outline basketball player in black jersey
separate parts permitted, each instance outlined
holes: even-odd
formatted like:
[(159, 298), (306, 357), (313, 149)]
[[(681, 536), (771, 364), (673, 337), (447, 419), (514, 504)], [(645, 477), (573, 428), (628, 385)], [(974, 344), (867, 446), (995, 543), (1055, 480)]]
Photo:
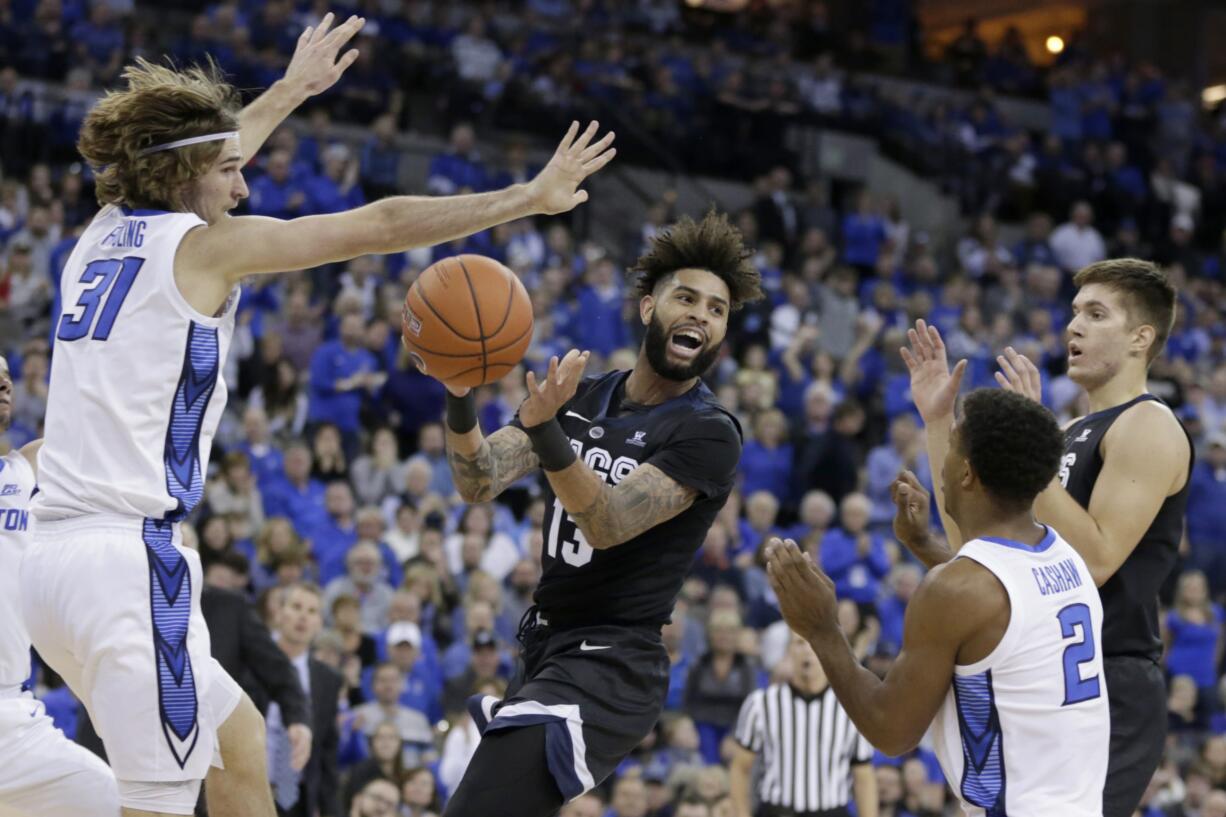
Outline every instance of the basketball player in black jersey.
[[(1162, 351), (1173, 323), (1176, 292), (1162, 271), (1149, 261), (1117, 258), (1093, 264), (1076, 273), (1073, 317), (1067, 329), (1068, 376), (1087, 391), (1091, 412), (1064, 429), (1064, 453), (1058, 477), (1035, 501), (1037, 518), (1053, 527), (1083, 556), (1099, 588), (1104, 610), (1102, 647), (1111, 714), (1111, 752), (1104, 795), (1104, 817), (1131, 817), (1161, 758), (1167, 725), (1157, 591), (1174, 566), (1183, 529), (1194, 452), (1188, 434), (1168, 406), (1147, 391), (1147, 368)], [(950, 373), (939, 331), (920, 320), (910, 334), (911, 348), (901, 351), (910, 370), (913, 398), (928, 426), (929, 457), (943, 456), (948, 443), (946, 414), (951, 416), (965, 360)], [(1041, 377), (1034, 364), (1010, 348), (998, 358), (1000, 385), (1040, 401)], [(947, 560), (949, 551), (939, 548), (916, 555), (930, 565)], [(957, 525), (942, 515), (951, 546), (961, 542)]]
[(668, 689), (669, 660), (660, 636), (696, 552), (734, 484), (742, 440), (740, 425), (699, 379), (717, 358), (732, 310), (761, 296), (760, 278), (737, 230), (713, 212), (698, 223), (686, 218), (656, 238), (636, 266), (635, 290), (646, 335), (634, 369), (583, 378), (588, 353), (571, 350), (560, 362), (554, 357), (543, 379), (527, 374), (528, 395), (513, 422), (485, 438), (477, 425), (473, 395), (460, 391), (448, 392), (446, 445), (456, 487), (467, 502), (486, 502), (538, 466), (547, 478), (541, 581), (520, 628), (523, 667), (503, 700), (473, 699), (469, 708), (484, 736), (444, 814), (448, 817), (544, 817), (603, 781), (655, 726)]

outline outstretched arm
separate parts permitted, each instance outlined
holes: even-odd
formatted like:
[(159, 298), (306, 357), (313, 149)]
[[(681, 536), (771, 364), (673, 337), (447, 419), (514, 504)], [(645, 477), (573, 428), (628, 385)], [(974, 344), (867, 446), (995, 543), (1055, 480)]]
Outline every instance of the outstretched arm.
[(308, 27), (301, 35), (284, 77), (244, 108), (240, 114), (240, 145), (243, 166), (258, 153), (261, 146), (282, 121), (307, 99), (330, 88), (357, 58), (359, 52), (352, 48), (338, 60), (337, 54), (363, 27), (366, 18), (354, 16), (332, 31), (334, 16), (330, 11), (315, 28)]
[(1168, 408), (1148, 401), (1129, 409), (1109, 430), (1101, 445), (1103, 464), (1087, 508), (1083, 508), (1056, 478), (1038, 497), (1035, 504), (1036, 517), (1056, 529), (1079, 553), (1086, 562), (1096, 584), (1101, 586), (1115, 573), (1136, 547), (1156, 517), (1167, 497), (1181, 489), (1187, 478), (1191, 452), (1185, 435)]
[(447, 456), (456, 490), (467, 503), (481, 503), (493, 499), (509, 486), (540, 466), (539, 461), (533, 450), (528, 435), (515, 426), (504, 426), (486, 439), (478, 426), (463, 434), (457, 433), (448, 424), (446, 439)]
[[(1124, 412), (1103, 438), (1099, 448), (1103, 463), (1087, 508), (1082, 506), (1056, 478), (1035, 500), (1035, 517), (1056, 529), (1083, 557), (1097, 586), (1102, 586), (1130, 555), (1153, 522), (1166, 499), (1181, 489), (1190, 477), (1191, 450), (1188, 438), (1169, 408), (1150, 400), (1136, 405)], [(1010, 348), (998, 360), (1002, 371), (995, 376), (1002, 387), (1039, 401), (1041, 396), (1041, 379), (1037, 367), (1027, 358)]]
[(964, 560), (935, 568), (926, 576), (906, 609), (903, 648), (883, 681), (859, 664), (838, 624), (834, 585), (791, 540), (773, 539), (768, 546), (768, 576), (789, 627), (812, 645), (838, 699), (861, 734), (879, 750), (894, 757), (916, 747), (936, 715), (947, 692), (961, 645), (996, 612), (995, 606), (1008, 603), (1002, 587), (994, 588), (972, 571), (987, 572)]
[[(930, 467), (938, 472), (948, 451), (956, 401), (967, 363), (964, 359), (950, 373), (945, 346), (937, 328), (920, 319), (913, 329), (907, 330), (911, 348), (900, 348), (900, 353), (910, 372), (912, 398), (924, 421)], [(962, 542), (961, 534), (954, 520), (945, 513), (943, 491), (940, 478), (933, 478), (937, 505), (950, 547), (956, 549)], [(948, 556), (941, 558), (940, 554), (914, 552), (928, 566), (947, 560)]]
[(650, 463), (641, 464), (615, 486), (607, 485), (603, 478), (584, 462), (576, 459), (570, 466), (558, 471), (545, 470), (545, 474), (556, 495), (591, 547), (599, 551), (617, 546), (674, 517), (692, 505), (698, 495), (697, 490), (681, 484)]
[(529, 183), (494, 192), (448, 197), (395, 196), (350, 211), (288, 220), (250, 216), (221, 219), (186, 234), (176, 256), (176, 278), (183, 285), (182, 275), (214, 282), (216, 304), (222, 303), (232, 286), (247, 276), (314, 267), (372, 253), (387, 254), (416, 247), (442, 244), (521, 217), (565, 212), (586, 201), (589, 194), (578, 185), (613, 159), (612, 132), (593, 142), (599, 124), (593, 121), (582, 134), (576, 121), (565, 135), (547, 166)]

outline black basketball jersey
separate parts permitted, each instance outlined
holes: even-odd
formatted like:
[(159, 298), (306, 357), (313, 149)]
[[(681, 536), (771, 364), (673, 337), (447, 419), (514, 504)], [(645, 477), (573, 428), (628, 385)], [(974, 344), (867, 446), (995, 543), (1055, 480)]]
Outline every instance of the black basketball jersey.
[[(1164, 501), (1151, 525), (1133, 551), (1116, 572), (1099, 590), (1103, 608), (1102, 647), (1104, 656), (1144, 656), (1158, 662), (1163, 649), (1158, 622), (1158, 591), (1174, 566), (1183, 532), (1190, 480), (1181, 490)], [(1138, 403), (1150, 400), (1161, 401), (1152, 394), (1144, 394), (1129, 402), (1085, 416), (1067, 428), (1064, 434), (1064, 453), (1059, 474), (1062, 484), (1079, 504), (1087, 509), (1103, 462), (1100, 448), (1102, 439), (1116, 419), (1125, 411)]]
[(695, 489), (699, 496), (687, 510), (628, 541), (606, 550), (594, 550), (545, 482), (546, 511), (543, 522), (542, 577), (533, 599), (551, 625), (636, 624), (664, 625), (671, 615), (674, 602), (696, 553), (734, 485), (742, 441), (740, 425), (701, 381), (685, 394), (653, 406), (636, 404), (624, 399), (624, 384), (631, 372), (619, 371), (584, 379), (574, 397), (556, 415), (581, 460), (614, 486), (641, 464), (650, 463), (681, 484)]

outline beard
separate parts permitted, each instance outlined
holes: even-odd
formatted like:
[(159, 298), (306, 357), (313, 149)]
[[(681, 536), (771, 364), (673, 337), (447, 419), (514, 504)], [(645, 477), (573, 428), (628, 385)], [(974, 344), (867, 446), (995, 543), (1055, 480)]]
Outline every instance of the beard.
[(674, 381), (681, 382), (699, 377), (715, 363), (720, 351), (720, 344), (715, 344), (703, 349), (691, 362), (680, 364), (671, 362), (667, 357), (668, 333), (654, 312), (648, 324), (644, 341), (644, 345), (648, 361), (654, 371), (663, 378)]

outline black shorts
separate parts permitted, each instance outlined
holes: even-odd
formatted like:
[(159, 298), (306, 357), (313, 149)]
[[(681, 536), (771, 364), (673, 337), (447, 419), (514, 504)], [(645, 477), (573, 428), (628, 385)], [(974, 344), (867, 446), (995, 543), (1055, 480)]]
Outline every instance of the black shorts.
[(566, 629), (538, 626), (520, 635), (524, 647), (519, 672), (501, 702), (490, 696), (470, 698), (469, 710), (481, 732), (545, 724), (547, 764), (565, 802), (602, 783), (653, 729), (663, 709), (669, 681), (669, 660), (658, 627), (599, 625)]
[(1166, 686), (1163, 672), (1157, 664), (1147, 658), (1121, 656), (1104, 658), (1104, 671), (1109, 699), (1111, 723), (1109, 764), (1103, 799), (1103, 817), (1132, 817), (1163, 756), (1167, 727)]

